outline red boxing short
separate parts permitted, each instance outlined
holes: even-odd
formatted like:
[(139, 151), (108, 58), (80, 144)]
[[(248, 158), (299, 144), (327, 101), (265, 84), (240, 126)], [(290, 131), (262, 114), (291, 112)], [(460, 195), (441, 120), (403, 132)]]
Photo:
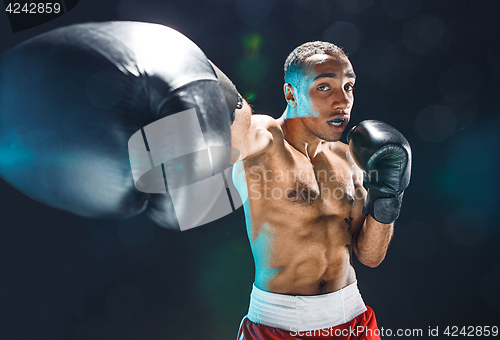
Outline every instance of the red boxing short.
[(307, 296), (288, 295), (275, 293), (262, 290), (254, 285), (250, 297), (249, 310), (240, 327), (238, 340), (311, 339), (380, 339), (380, 332), (378, 328), (373, 310), (366, 306), (357, 287), (357, 280), (341, 289), (327, 294)]
[(238, 340), (294, 340), (301, 339), (316, 340), (325, 339), (348, 340), (372, 340), (381, 339), (374, 312), (370, 307), (366, 306), (367, 310), (348, 322), (334, 327), (317, 330), (303, 331), (288, 331), (257, 323), (252, 322), (246, 317), (242, 320), (238, 335)]

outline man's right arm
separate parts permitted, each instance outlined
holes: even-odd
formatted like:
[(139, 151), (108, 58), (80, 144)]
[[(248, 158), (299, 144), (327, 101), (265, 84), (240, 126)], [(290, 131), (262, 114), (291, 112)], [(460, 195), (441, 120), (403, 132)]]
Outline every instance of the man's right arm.
[(235, 109), (235, 119), (231, 127), (231, 141), (232, 147), (236, 148), (240, 153), (239, 157), (236, 162), (251, 158), (260, 155), (269, 149), (273, 144), (273, 134), (269, 131), (270, 127), (276, 124), (275, 120), (271, 117), (266, 115), (253, 115), (251, 107), (244, 99), (242, 109)]

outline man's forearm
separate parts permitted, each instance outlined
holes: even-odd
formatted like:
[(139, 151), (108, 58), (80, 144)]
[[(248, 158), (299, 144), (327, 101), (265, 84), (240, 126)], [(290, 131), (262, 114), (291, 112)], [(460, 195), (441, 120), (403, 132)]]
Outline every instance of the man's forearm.
[(374, 268), (378, 266), (384, 259), (393, 234), (394, 227), (394, 223), (388, 224), (384, 224), (376, 221), (372, 216), (368, 215), (365, 220), (362, 227), (357, 235), (356, 234), (354, 251), (359, 261), (367, 266)]

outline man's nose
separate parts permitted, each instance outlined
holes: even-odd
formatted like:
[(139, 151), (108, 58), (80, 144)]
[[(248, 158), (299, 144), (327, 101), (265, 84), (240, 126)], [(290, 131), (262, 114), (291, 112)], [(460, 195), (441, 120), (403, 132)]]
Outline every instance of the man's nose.
[(344, 110), (349, 109), (352, 104), (351, 100), (347, 92), (343, 89), (342, 89), (338, 91), (337, 91), (336, 95), (332, 104), (333, 105), (333, 109), (338, 110)]

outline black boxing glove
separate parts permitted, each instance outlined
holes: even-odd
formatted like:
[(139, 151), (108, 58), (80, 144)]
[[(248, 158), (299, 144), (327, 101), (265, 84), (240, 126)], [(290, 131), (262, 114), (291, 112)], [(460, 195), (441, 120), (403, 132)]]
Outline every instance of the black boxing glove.
[(216, 75), (225, 98), (229, 111), (231, 115), (231, 125), (235, 119), (235, 110), (243, 108), (243, 98), (237, 90), (235, 86), (229, 78), (214, 64), (209, 60), (210, 63)]
[(398, 218), (401, 207), (403, 194), (410, 182), (411, 170), (411, 148), (405, 137), (393, 127), (383, 122), (374, 120), (366, 120), (351, 129), (347, 137), (350, 151), (355, 162), (364, 172), (364, 186), (368, 191), (366, 202), (363, 211), (364, 216), (371, 215), (376, 221), (386, 224), (392, 223)]
[(90, 218), (126, 218), (144, 212), (160, 226), (182, 230), (201, 225), (232, 211), (222, 173), (230, 171), (231, 148), (230, 119), (229, 102), (213, 68), (204, 54), (193, 42), (175, 30), (161, 25), (135, 22), (106, 22), (74, 25), (45, 33), (27, 41), (0, 55), (0, 176), (23, 193), (48, 205)]

